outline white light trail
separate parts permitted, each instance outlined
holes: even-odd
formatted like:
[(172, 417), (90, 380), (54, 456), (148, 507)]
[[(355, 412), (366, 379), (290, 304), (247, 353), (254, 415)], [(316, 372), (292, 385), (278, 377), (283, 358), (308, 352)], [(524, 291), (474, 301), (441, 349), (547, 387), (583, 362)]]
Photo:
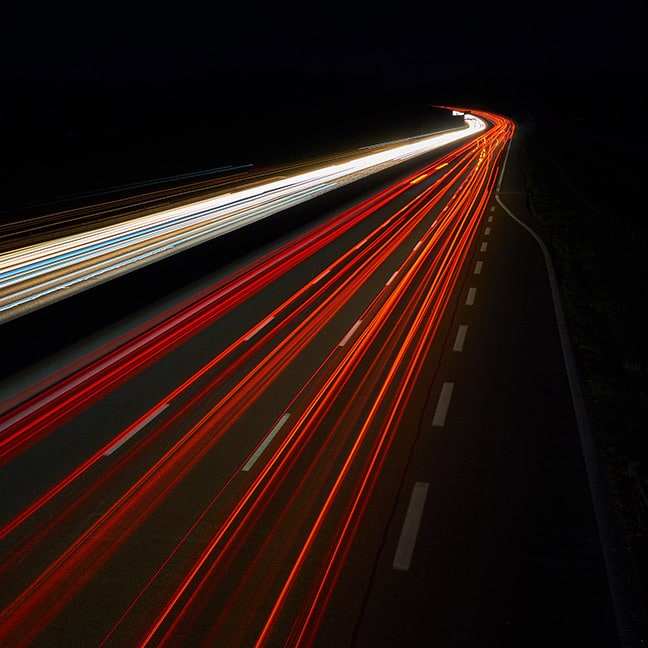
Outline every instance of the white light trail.
[(232, 231), (344, 185), (443, 146), (471, 136), (487, 127), (484, 121), (474, 117), (466, 120), (466, 128), (415, 139), (339, 163), (277, 179), (258, 186), (215, 196), (208, 199), (142, 216), (117, 224), (25, 247), (0, 254), (0, 323), (20, 316), (48, 304)]

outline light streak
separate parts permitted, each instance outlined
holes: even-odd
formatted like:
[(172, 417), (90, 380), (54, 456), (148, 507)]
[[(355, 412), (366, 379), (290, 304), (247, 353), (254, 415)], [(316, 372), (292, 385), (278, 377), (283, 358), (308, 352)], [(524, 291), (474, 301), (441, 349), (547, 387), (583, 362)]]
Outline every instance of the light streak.
[(268, 254), (236, 275), (229, 277), (196, 301), (184, 304), (181, 309), (132, 339), (93, 360), (81, 361), (82, 369), (48, 388), (41, 383), (34, 398), (16, 399), (20, 405), (8, 409), (6, 414), (0, 417), (0, 465), (38, 439), (45, 430), (52, 429), (118, 386), (123, 381), (141, 371), (152, 362), (207, 326), (310, 256), (405, 191), (405, 184), (391, 187), (280, 249)]
[[(160, 562), (149, 566), (122, 608), (105, 599), (102, 614), (108, 625), (102, 645), (174, 645), (192, 629), (203, 628), (205, 644), (309, 645), (316, 637), (375, 488), (445, 314), (466, 274), (497, 174), (497, 160), (512, 130), (508, 121), (489, 116), (495, 125), (481, 143), (466, 145), (428, 187), (410, 182), (435, 168), (421, 170), (356, 209), (345, 213), (203, 295), (101, 358), (37, 394), (0, 419), (0, 442), (8, 461), (82, 409), (175, 348), (327, 244), (398, 197), (407, 196), (406, 204), (396, 209), (359, 244), (352, 245), (269, 313), (260, 314), (254, 324), (125, 429), (0, 530), (0, 538), (15, 537), (16, 548), (0, 561), (0, 579), (37, 559), (44, 563), (23, 587), (14, 585), (0, 617), (0, 639), (12, 646), (46, 641), (65, 624), (67, 614), (113, 561), (128, 561), (129, 548), (144, 525), (163, 515), (168, 501), (237, 430), (238, 421), (297, 359), (307, 354), (328, 327), (340, 325), (354, 297), (372, 285), (372, 297), (340, 345), (334, 340), (328, 353), (274, 417), (270, 432), (224, 475), (196, 511), (177, 513), (184, 522)], [(58, 531), (69, 529), (77, 514), (114, 486), (125, 484), (53, 555), (43, 550)], [(88, 487), (71, 501), (65, 492), (85, 474)], [(172, 442), (148, 455), (166, 433), (178, 429)], [(138, 444), (125, 444), (138, 432)]]
[(474, 120), (463, 130), (445, 132), (394, 146), (381, 151), (265, 183), (259, 186), (232, 192), (183, 206), (165, 210), (113, 225), (0, 254), (0, 322), (9, 320), (50, 303), (59, 298), (88, 288), (226, 233), (396, 164), (473, 135), (486, 127), (485, 122)]

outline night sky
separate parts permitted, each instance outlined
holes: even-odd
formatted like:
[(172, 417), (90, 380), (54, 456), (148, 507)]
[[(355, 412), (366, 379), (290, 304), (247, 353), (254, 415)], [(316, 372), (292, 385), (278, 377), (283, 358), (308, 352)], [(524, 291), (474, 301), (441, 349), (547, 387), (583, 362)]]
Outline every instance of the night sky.
[(425, 3), (401, 0), (393, 3), (303, 3), (299, 6), (281, 3), (215, 3), (212, 10), (180, 3), (148, 9), (116, 5), (88, 3), (85, 10), (65, 11), (58, 2), (43, 6), (24, 3), (3, 16), (1, 74), (4, 78), (132, 80), (162, 80), (220, 71), (275, 70), (279, 71), (352, 73), (375, 78), (387, 84), (421, 83), (474, 74), (520, 74), (558, 71), (571, 75), (623, 71), (632, 72), (646, 67), (646, 3), (642, 0), (625, 0), (613, 3), (572, 2), (512, 3)]
[(605, 5), (582, 1), (532, 3), (432, 2), (357, 3), (341, 2), (291, 4), (250, 2), (214, 3), (211, 9), (184, 3), (148, 8), (110, 3), (67, 9), (58, 3), (13, 3), (0, 20), (0, 73), (4, 99), (0, 104), (0, 129), (6, 160), (3, 195), (8, 206), (49, 196), (241, 163), (270, 164), (362, 144), (375, 137), (383, 140), (416, 134), (435, 127), (421, 111), (438, 104), (493, 110), (517, 118), (583, 115), (594, 105), (599, 111), (587, 116), (594, 124), (645, 105), (647, 6), (645, 0), (625, 0)]

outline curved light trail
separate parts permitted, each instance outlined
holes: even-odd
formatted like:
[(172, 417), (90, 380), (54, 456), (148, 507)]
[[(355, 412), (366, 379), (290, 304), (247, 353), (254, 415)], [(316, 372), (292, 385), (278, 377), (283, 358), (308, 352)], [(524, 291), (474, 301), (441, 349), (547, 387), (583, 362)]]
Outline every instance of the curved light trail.
[(271, 181), (260, 185), (131, 219), (127, 221), (0, 254), (0, 323), (20, 316), (58, 300), (247, 225), (334, 189), (440, 147), (472, 136), (487, 126), (481, 119), (474, 117), (466, 120), (467, 128), (432, 135), (341, 162)]
[[(394, 445), (445, 316), (456, 296), (499, 171), (499, 160), (513, 130), (512, 122), (494, 115), (482, 115), (494, 125), (475, 138), (353, 208), (308, 231), (122, 342), (112, 350), (69, 371), (69, 375), (20, 399), (0, 419), (0, 465), (10, 466), (58, 435), (64, 426), (206, 329), (332, 243), (337, 245), (362, 224), (374, 224), (271, 308), (259, 315), (199, 368), (135, 413), (128, 427), (115, 426), (110, 438), (99, 443), (63, 476), (54, 477), (24, 508), (0, 519), (0, 644), (16, 646), (64, 644), (156, 646), (198, 645), (221, 646), (311, 645), (324, 625), (327, 608), (389, 452)], [(265, 431), (254, 429), (262, 410)], [(283, 379), (286, 386), (277, 392), (274, 386)]]

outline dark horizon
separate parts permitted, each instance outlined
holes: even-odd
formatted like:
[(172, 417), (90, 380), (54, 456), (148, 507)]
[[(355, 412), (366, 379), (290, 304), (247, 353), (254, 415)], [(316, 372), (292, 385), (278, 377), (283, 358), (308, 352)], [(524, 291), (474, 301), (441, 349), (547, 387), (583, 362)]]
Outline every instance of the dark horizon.
[(103, 13), (92, 7), (66, 12), (56, 5), (27, 11), (15, 6), (8, 11), (1, 28), (4, 55), (0, 61), (0, 78), (127, 81), (170, 80), (226, 70), (236, 75), (248, 72), (343, 73), (372, 77), (391, 87), (435, 83), (494, 70), (506, 76), (564, 73), (571, 77), (609, 72), (633, 73), (646, 67), (646, 5), (639, 0), (612, 7), (593, 6), (589, 3), (544, 2), (541, 9), (523, 11), (517, 2), (504, 1), (494, 8), (471, 2), (427, 8), (406, 0), (396, 6), (330, 2), (320, 7), (270, 6), (255, 2), (208, 9), (157, 7), (155, 13), (135, 6)]
[[(442, 105), (481, 109), (504, 114), (518, 121), (541, 120), (557, 121), (597, 128), (601, 124), (629, 124), (632, 115), (646, 105), (640, 89), (646, 85), (646, 75), (592, 75), (575, 78), (566, 74), (501, 75), (459, 77), (438, 83), (402, 85), (396, 89), (369, 75), (335, 73), (219, 72), (176, 79), (139, 81), (6, 80), (1, 84), (12, 101), (0, 107), (1, 131), (8, 158), (13, 160), (6, 173), (3, 211), (32, 199), (231, 165), (244, 164), (272, 164), (426, 132), (434, 128), (434, 106)], [(626, 131), (607, 134), (623, 140), (645, 141), (645, 134)]]
[(100, 13), (94, 9), (71, 13), (54, 6), (29, 12), (13, 7), (1, 26), (0, 83), (8, 100), (0, 108), (0, 131), (11, 163), (6, 179), (5, 205), (15, 204), (23, 195), (71, 191), (241, 163), (264, 164), (366, 143), (372, 129), (377, 141), (422, 132), (433, 122), (425, 116), (430, 106), (448, 105), (499, 112), (518, 120), (537, 119), (621, 123), (625, 115), (646, 105), (643, 89), (648, 83), (643, 30), (647, 12), (641, 3), (607, 12), (582, 3), (572, 7), (552, 2), (530, 16), (510, 1), (488, 10), (477, 4), (424, 8), (406, 0), (397, 9), (330, 4), (305, 10), (249, 4), (201, 11), (157, 9), (154, 14), (138, 8)]

